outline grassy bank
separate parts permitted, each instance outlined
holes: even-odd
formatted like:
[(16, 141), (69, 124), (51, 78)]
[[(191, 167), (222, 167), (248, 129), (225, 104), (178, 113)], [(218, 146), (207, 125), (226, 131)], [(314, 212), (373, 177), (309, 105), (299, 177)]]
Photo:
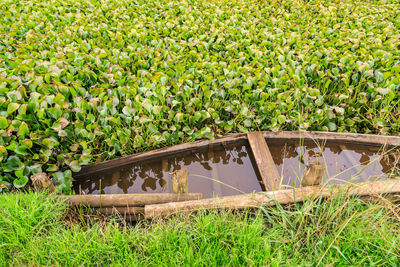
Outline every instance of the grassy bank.
[(393, 212), (394, 206), (386, 204), (367, 203), (361, 200), (337, 196), (322, 202), (318, 201), (266, 210), (262, 209), (255, 212), (244, 212), (233, 215), (227, 212), (213, 212), (179, 216), (166, 220), (158, 220), (131, 226), (112, 221), (101, 220), (95, 216), (82, 215), (85, 219), (76, 214), (72, 217), (67, 215), (66, 205), (42, 194), (33, 193), (25, 194), (0, 194), (0, 261), (2, 265), (60, 265), (65, 266), (88, 265), (133, 265), (137, 266), (206, 265), (211, 266), (222, 265), (289, 265), (314, 266), (318, 264), (384, 266), (396, 266), (400, 265), (399, 232), (400, 220)]
[(273, 1), (207, 1), (203, 0), (177, 1), (108, 0), (104, 1), (78, 0), (33, 0), (27, 1), (3, 0), (0, 6), (0, 181), (13, 182), (15, 187), (23, 187), (33, 173), (44, 171), (51, 173), (64, 190), (68, 191), (72, 175), (65, 170), (79, 171), (82, 165), (162, 146), (203, 138), (212, 138), (229, 133), (259, 130), (314, 130), (390, 134), (399, 134), (400, 110), (399, 14), (398, 1), (390, 0), (356, 1), (290, 0), (281, 2)]

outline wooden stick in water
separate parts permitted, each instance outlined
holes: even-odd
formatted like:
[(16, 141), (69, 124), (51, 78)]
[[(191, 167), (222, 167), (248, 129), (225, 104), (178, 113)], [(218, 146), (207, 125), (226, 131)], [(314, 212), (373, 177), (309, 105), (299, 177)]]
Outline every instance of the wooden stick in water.
[(162, 161), (162, 179), (163, 179), (165, 183), (163, 187), (163, 192), (169, 192), (169, 184), (168, 179), (169, 181), (169, 175), (168, 171), (169, 171), (168, 165), (168, 161), (169, 160), (165, 159), (163, 160)]
[(171, 173), (172, 177), (171, 179), (173, 188), (173, 192), (176, 194), (187, 194), (188, 192), (188, 177), (189, 175), (188, 170), (187, 168), (183, 168), (175, 171)]
[(210, 167), (212, 168), (211, 173), (212, 178), (213, 190), (215, 196), (221, 196), (221, 185), (219, 181), (217, 166), (214, 162), (214, 153), (211, 149), (208, 153), (209, 163)]
[(117, 169), (116, 171), (114, 171), (112, 175), (111, 186), (110, 194), (117, 194), (118, 192), (119, 187), (118, 186), (118, 182), (120, 179), (120, 173)]
[(393, 179), (391, 180), (375, 181), (352, 184), (325, 186), (327, 187), (312, 186), (308, 187), (291, 189), (257, 193), (223, 197), (221, 198), (215, 198), (171, 203), (148, 205), (145, 206), (145, 218), (151, 218), (159, 216), (169, 216), (177, 213), (211, 209), (237, 209), (252, 208), (264, 206), (275, 206), (276, 203), (283, 204), (289, 204), (303, 201), (307, 199), (318, 197), (329, 197), (343, 191), (349, 196), (355, 195), (360, 196), (373, 196), (378, 194), (395, 193), (400, 192), (400, 179)]

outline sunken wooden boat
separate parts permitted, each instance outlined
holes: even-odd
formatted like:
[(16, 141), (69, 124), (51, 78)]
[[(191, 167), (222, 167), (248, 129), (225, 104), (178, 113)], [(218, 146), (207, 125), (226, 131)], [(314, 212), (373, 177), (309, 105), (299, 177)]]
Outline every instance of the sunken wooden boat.
[[(165, 215), (184, 210), (196, 210), (202, 208), (241, 208), (265, 205), (272, 198), (282, 203), (291, 203), (304, 200), (314, 194), (330, 195), (340, 188), (344, 188), (353, 194), (365, 195), (400, 192), (400, 183), (397, 179), (400, 173), (400, 137), (362, 134), (319, 132), (253, 132), (245, 134), (234, 134), (212, 140), (202, 140), (139, 153), (86, 166), (78, 173), (74, 175), (74, 189), (77, 195), (68, 198), (72, 204), (83, 204), (99, 208), (105, 213), (143, 214), (147, 218), (160, 215)], [(300, 183), (302, 174), (309, 163), (317, 160), (323, 162), (326, 169), (321, 186), (301, 187)], [(189, 194), (173, 194), (171, 176), (171, 172), (187, 167), (189, 173), (188, 182)]]

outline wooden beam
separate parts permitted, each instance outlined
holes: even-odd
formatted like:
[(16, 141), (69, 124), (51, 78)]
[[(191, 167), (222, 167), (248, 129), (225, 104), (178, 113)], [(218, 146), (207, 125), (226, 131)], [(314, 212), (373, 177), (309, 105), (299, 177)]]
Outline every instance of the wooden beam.
[(348, 196), (379, 196), (382, 194), (400, 193), (400, 179), (391, 179), (385, 180), (351, 184), (337, 185), (333, 185), (324, 187), (314, 186), (299, 188), (257, 193), (230, 196), (219, 198), (214, 198), (181, 202), (149, 205), (145, 205), (145, 218), (151, 218), (161, 216), (167, 216), (179, 213), (213, 209), (236, 209), (255, 208), (263, 206), (275, 206), (276, 203), (283, 204), (289, 204), (321, 197), (326, 198), (342, 192)]
[(400, 146), (400, 136), (393, 136), (375, 135), (369, 134), (347, 133), (328, 132), (312, 131), (310, 132), (306, 131), (302, 132), (296, 131), (269, 132), (264, 131), (263, 135), (267, 140), (286, 141), (297, 141), (301, 139), (307, 141), (320, 140), (325, 140), (330, 143), (345, 143), (351, 145), (361, 145), (378, 146), (386, 145), (389, 147), (393, 147)]
[(178, 201), (197, 200), (203, 198), (201, 193), (178, 194), (160, 193), (162, 194), (153, 193), (151, 194), (116, 194), (94, 195), (82, 195), (60, 196), (61, 199), (65, 199), (72, 205), (84, 205), (92, 207), (117, 207), (142, 206), (146, 204), (150, 204), (172, 202)]
[(261, 132), (253, 132), (248, 134), (248, 140), (253, 154), (257, 165), (258, 170), (261, 176), (266, 191), (278, 190), (280, 183), (280, 176), (278, 171), (276, 167), (269, 149), (267, 144)]

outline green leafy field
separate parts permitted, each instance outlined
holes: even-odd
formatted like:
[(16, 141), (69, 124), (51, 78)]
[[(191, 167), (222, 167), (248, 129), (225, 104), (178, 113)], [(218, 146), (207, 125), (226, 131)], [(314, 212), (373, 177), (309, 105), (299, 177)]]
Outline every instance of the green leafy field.
[(390, 134), (399, 135), (400, 115), (400, 15), (399, 2), (395, 0), (367, 1), (298, 1), (294, 0), (282, 1), (206, 1), (202, 0), (184, 1), (155, 0), (151, 1), (116, 0), (95, 1), (81, 0), (35, 0), (31, 1), (1, 0), (0, 8), (0, 183), (13, 182), (15, 187), (24, 187), (31, 174), (43, 171), (51, 172), (63, 191), (68, 193), (71, 180), (71, 172), (79, 171), (82, 165), (161, 146), (203, 138), (212, 138), (229, 133), (259, 130), (312, 130)]
[(399, 218), (394, 205), (387, 205), (368, 203), (361, 200), (336, 196), (321, 203), (319, 200), (284, 208), (279, 205), (275, 208), (253, 212), (245, 212), (233, 215), (228, 212), (205, 212), (150, 222), (143, 222), (137, 226), (122, 225), (114, 221), (105, 221), (81, 214), (83, 220), (72, 220), (66, 214), (66, 205), (42, 193), (23, 194), (0, 194), (0, 266), (7, 266), (223, 266), (328, 266), (380, 266), (399, 266), (400, 262)]

